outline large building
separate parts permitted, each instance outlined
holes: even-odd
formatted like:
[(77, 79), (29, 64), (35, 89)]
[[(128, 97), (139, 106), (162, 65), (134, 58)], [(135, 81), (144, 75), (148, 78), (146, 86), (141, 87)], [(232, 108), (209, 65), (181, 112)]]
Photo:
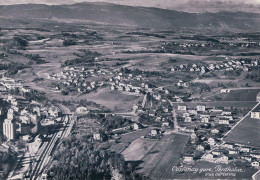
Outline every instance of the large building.
[(255, 111), (251, 112), (251, 118), (258, 119), (260, 119), (260, 111)]
[(260, 91), (257, 95), (256, 100), (258, 102), (260, 102)]
[(14, 139), (15, 133), (14, 125), (13, 120), (13, 110), (11, 109), (10, 108), (7, 115), (7, 119), (4, 120), (3, 127), (3, 133), (7, 140), (11, 140)]

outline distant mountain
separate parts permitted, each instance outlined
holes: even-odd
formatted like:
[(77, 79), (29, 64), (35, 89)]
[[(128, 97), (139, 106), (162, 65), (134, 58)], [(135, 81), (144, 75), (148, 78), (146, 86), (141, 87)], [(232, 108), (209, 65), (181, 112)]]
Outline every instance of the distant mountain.
[(157, 8), (137, 7), (119, 5), (107, 3), (77, 3), (79, 4), (65, 5), (53, 5), (53, 6), (34, 4), (13, 5), (5, 6), (0, 6), (0, 16), (16, 18), (24, 18), (28, 19), (33, 18), (49, 18), (47, 19), (56, 18), (86, 20), (107, 23), (115, 25), (134, 25), (140, 27), (159, 28), (163, 29), (176, 28), (214, 28), (231, 29), (256, 30), (260, 31), (260, 14), (256, 13), (236, 12), (201, 13), (192, 13), (180, 12), (172, 10), (161, 9)]

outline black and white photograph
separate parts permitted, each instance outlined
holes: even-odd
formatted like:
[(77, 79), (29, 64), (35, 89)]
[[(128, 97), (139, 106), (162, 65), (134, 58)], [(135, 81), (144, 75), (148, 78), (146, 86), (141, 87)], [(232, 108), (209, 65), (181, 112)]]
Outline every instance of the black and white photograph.
[(0, 0), (0, 180), (191, 180), (260, 180), (260, 0)]

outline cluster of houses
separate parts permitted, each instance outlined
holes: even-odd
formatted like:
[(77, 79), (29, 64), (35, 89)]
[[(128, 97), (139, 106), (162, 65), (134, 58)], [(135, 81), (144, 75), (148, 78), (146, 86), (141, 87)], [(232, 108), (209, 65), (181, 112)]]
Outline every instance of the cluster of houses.
[(42, 107), (40, 112), (42, 119), (40, 122), (41, 126), (46, 126), (53, 125), (57, 123), (58, 123), (58, 121), (62, 119), (58, 118), (61, 116), (61, 112), (60, 109), (59, 109), (55, 106), (50, 106), (52, 107), (47, 108), (49, 107)]
[(228, 126), (234, 122), (236, 117), (234, 117), (233, 113), (230, 111), (228, 111), (223, 108), (207, 108), (206, 105), (202, 104), (198, 104), (195, 108), (186, 108), (188, 107), (184, 104), (179, 104), (181, 105), (178, 105), (177, 109), (180, 115), (182, 121), (189, 125), (194, 124), (198, 125), (200, 123), (205, 124), (209, 124), (213, 127), (214, 126), (220, 125), (224, 125)]
[(116, 72), (114, 77), (110, 78), (108, 84), (110, 85), (111, 89), (111, 90), (115, 90), (128, 93), (129, 94), (136, 95), (140, 95), (141, 93), (148, 92), (152, 92), (152, 88), (150, 87), (148, 83), (145, 83), (145, 78), (140, 75), (134, 75), (131, 73)]
[(61, 90), (66, 92), (75, 91), (79, 92), (80, 93), (88, 93), (92, 91), (97, 89), (98, 87), (103, 86), (104, 82), (88, 81), (87, 82), (87, 78), (90, 78), (102, 76), (107, 77), (105, 76), (110, 75), (112, 74), (108, 71), (104, 69), (88, 69), (88, 70), (83, 67), (65, 67), (63, 71), (59, 73), (53, 74), (48, 76), (48, 79), (54, 80), (58, 80), (59, 84), (56, 88), (56, 90)]
[(13, 79), (12, 78), (2, 77), (0, 80), (0, 92), (3, 93), (9, 91), (7, 90), (12, 90), (19, 89), (20, 92), (25, 93), (31, 92), (31, 89), (27, 86), (22, 85), (22, 83), (21, 82), (17, 82)]
[[(194, 108), (189, 108), (184, 104), (179, 104), (177, 111), (182, 122), (179, 128), (179, 131), (184, 132), (191, 132), (191, 142), (197, 151), (201, 154), (199, 158), (200, 160), (207, 161), (215, 163), (228, 163), (233, 160), (240, 160), (248, 162), (254, 167), (259, 167), (260, 157), (260, 149), (254, 148), (233, 143), (223, 143), (223, 140), (219, 140), (227, 131), (236, 118), (231, 111), (228, 111), (224, 109), (211, 108), (207, 108), (206, 105), (199, 104)], [(183, 163), (194, 163), (195, 154), (192, 151), (191, 154), (186, 154), (183, 158)], [(251, 114), (251, 118), (259, 118), (257, 113), (256, 116), (253, 111)]]
[(243, 59), (229, 59), (228, 57), (225, 59), (229, 60), (225, 62), (219, 62), (207, 64), (182, 64), (178, 66), (172, 67), (171, 70), (172, 72), (177, 71), (194, 72), (198, 72), (202, 74), (213, 71), (232, 71), (237, 70), (239, 69), (244, 71), (248, 71), (253, 67), (259, 66), (260, 62), (259, 60)]

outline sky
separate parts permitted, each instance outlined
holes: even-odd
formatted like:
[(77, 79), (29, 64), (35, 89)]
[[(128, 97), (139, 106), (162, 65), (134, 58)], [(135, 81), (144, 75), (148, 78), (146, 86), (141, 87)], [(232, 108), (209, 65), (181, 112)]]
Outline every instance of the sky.
[(0, 5), (21, 4), (31, 3), (40, 4), (47, 4), (51, 5), (60, 4), (69, 4), (83, 2), (107, 2), (124, 5), (136, 6), (155, 7), (174, 10), (192, 12), (203, 12), (210, 11), (208, 12), (229, 11), (239, 11), (256, 12), (260, 13), (260, 0), (0, 0)]

